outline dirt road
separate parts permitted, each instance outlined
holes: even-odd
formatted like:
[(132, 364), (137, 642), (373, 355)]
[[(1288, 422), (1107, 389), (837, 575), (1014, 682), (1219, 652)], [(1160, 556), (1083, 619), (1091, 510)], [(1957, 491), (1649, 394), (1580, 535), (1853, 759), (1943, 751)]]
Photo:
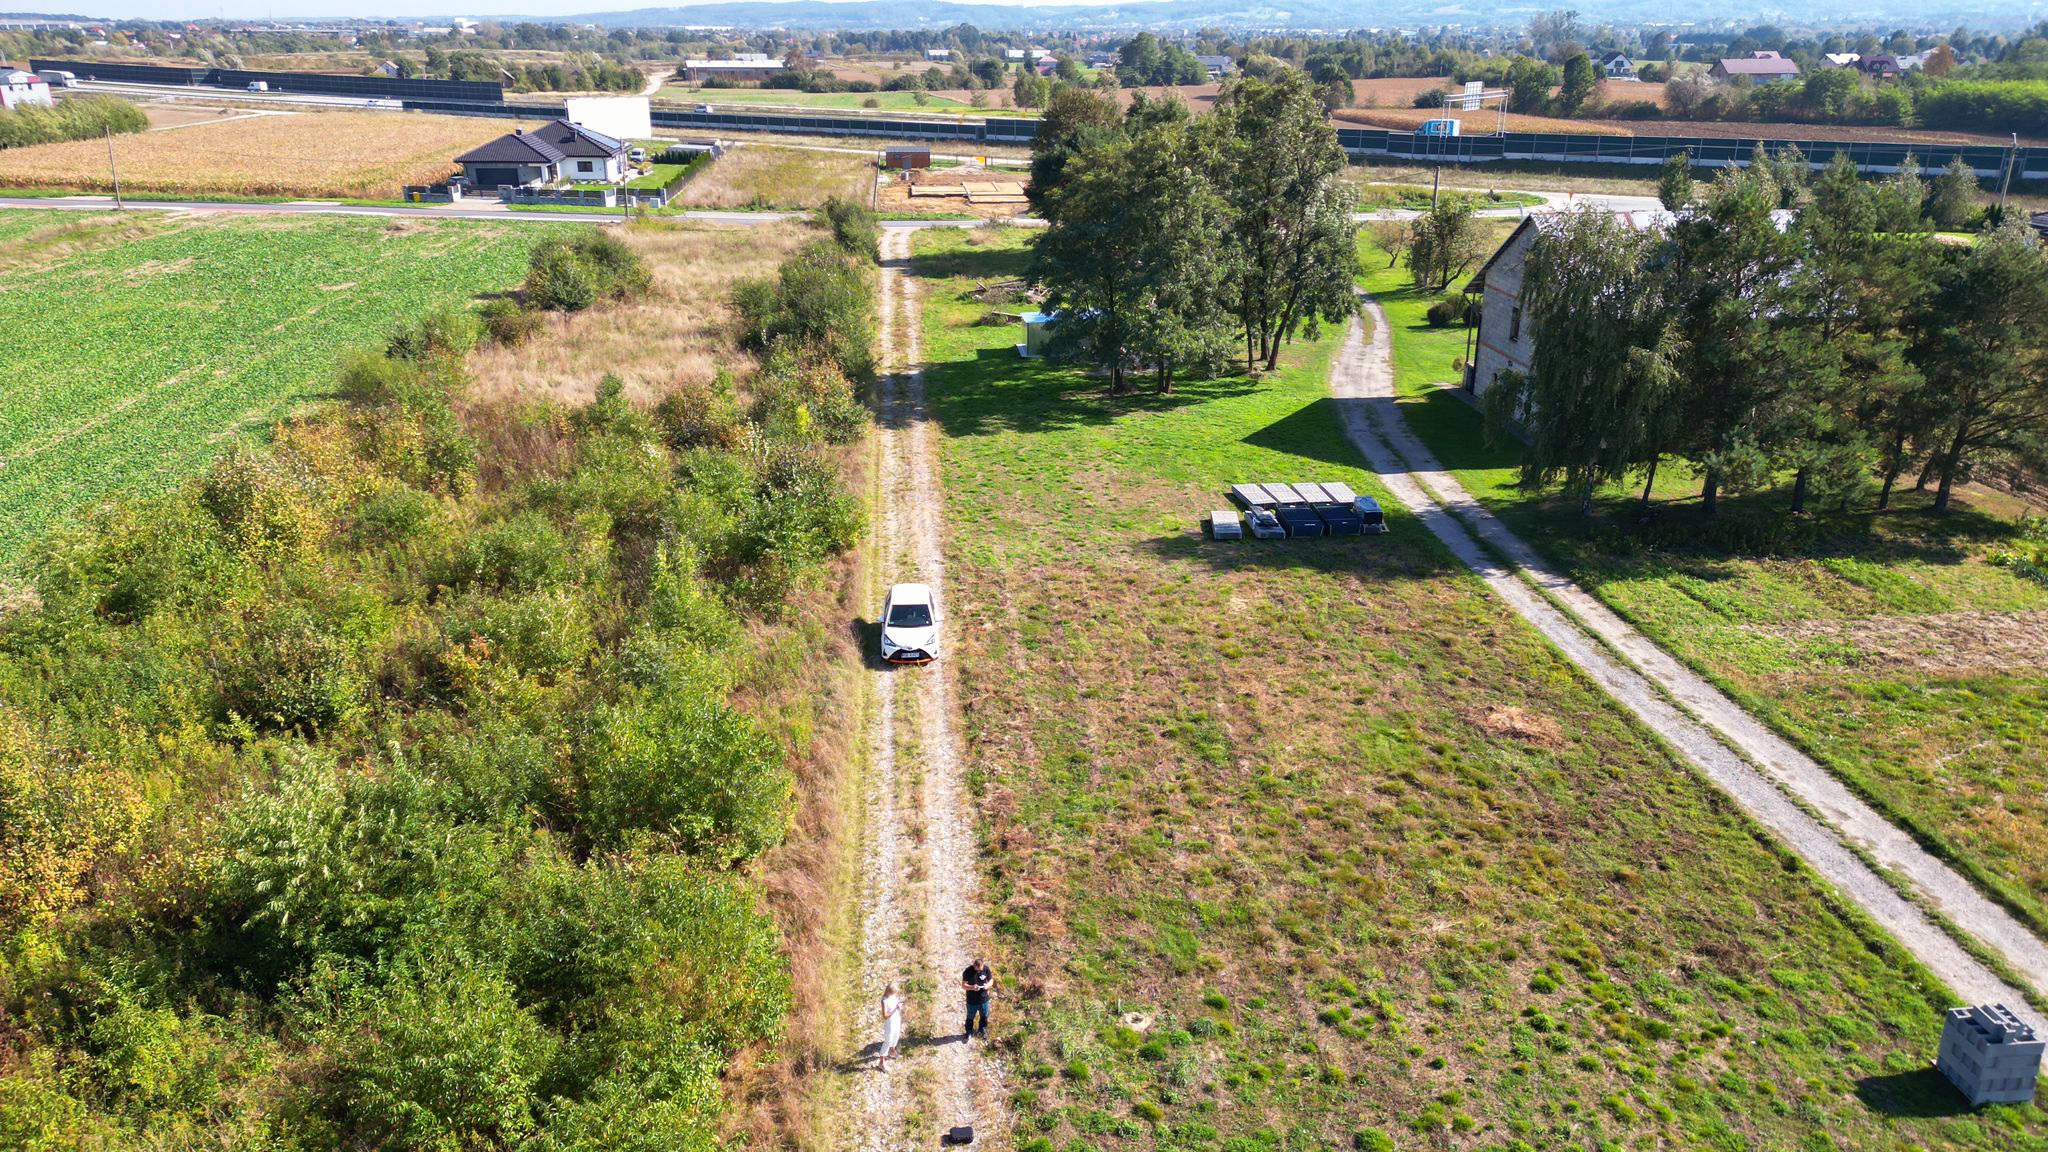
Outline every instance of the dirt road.
[(1844, 789), (1834, 778), (1665, 653), (1549, 565), (1470, 495), (1411, 433), (1396, 405), (1389, 330), (1384, 311), (1367, 298), (1372, 337), (1354, 320), (1331, 381), (1347, 434), (1397, 498), (1464, 563), (1584, 671), (1900, 942), (1949, 987), (1970, 1003), (2002, 1001), (2040, 1027), (2023, 998), (1868, 865), (1850, 843), (1915, 886), (1941, 915), (2000, 956), (2035, 988), (2048, 988), (2048, 949), (2007, 914)]
[[(864, 1152), (929, 1148), (944, 1129), (973, 1124), (978, 1142), (1002, 1148), (1008, 1120), (1000, 1066), (980, 1041), (965, 1042), (960, 972), (987, 942), (971, 799), (965, 781), (950, 664), (943, 658), (925, 667), (877, 668), (871, 780), (865, 814), (863, 869), (863, 1020), (874, 1022), (884, 986), (892, 982), (908, 993), (902, 1046), (886, 1073), (874, 1069), (878, 1021), (863, 1031), (854, 1144)], [(876, 532), (877, 566), (883, 584), (916, 580), (937, 588), (943, 613), (946, 595), (936, 430), (928, 417), (921, 370), (918, 289), (907, 273), (912, 229), (892, 228), (883, 232), (881, 281), (881, 343), (885, 370), (878, 437)], [(1003, 1006), (1000, 985), (995, 1007), (999, 1032)], [(877, 613), (884, 588), (873, 591)]]

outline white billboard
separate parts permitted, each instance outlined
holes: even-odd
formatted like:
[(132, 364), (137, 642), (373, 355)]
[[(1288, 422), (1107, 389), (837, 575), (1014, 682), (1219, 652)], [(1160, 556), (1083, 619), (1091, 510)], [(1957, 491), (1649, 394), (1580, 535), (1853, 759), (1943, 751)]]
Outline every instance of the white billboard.
[(573, 97), (566, 100), (567, 119), (572, 123), (624, 141), (653, 138), (649, 99), (645, 97)]

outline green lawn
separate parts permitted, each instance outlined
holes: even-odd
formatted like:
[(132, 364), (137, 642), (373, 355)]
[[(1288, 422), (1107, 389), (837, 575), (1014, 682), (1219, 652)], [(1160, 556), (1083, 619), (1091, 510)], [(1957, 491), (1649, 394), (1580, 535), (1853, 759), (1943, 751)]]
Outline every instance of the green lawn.
[(344, 350), (382, 343), (396, 319), (416, 315), (434, 304), (513, 286), (522, 278), (528, 252), (552, 231), (544, 227), (449, 221), (394, 221), (324, 216), (186, 220), (58, 215), (25, 209), (0, 212), (0, 255), (14, 272), (0, 297), (0, 498), (0, 570), (16, 563), (29, 543), (82, 508), (112, 496), (163, 490), (199, 468), (239, 431), (257, 429), (326, 387)]
[(1465, 486), (1612, 608), (1789, 736), (1877, 806), (2043, 932), (2048, 930), (2048, 662), (2041, 658), (2048, 627), (2048, 588), (1987, 560), (2012, 531), (2012, 508), (1986, 493), (1966, 494), (1963, 508), (1945, 519), (1932, 514), (1928, 494), (1906, 491), (1882, 517), (1869, 498), (1792, 523), (1784, 491), (1729, 500), (1717, 523), (1698, 514), (1696, 478), (1683, 465), (1665, 464), (1657, 484), (1658, 515), (1646, 529), (1635, 526), (1634, 490), (1606, 490), (1590, 524), (1563, 501), (1517, 488), (1515, 444), (1488, 443), (1479, 414), (1458, 395), (1432, 386), (1457, 377), (1452, 361), (1464, 351), (1461, 331), (1423, 328), (1424, 299), (1381, 257), (1367, 252), (1364, 285), (1381, 297), (1393, 329), (1397, 379), (1409, 423)]
[(1277, 375), (1183, 383), (1173, 395), (1109, 399), (1098, 379), (1014, 356), (1015, 327), (977, 323), (989, 308), (968, 290), (1024, 271), (1026, 235), (936, 229), (917, 236), (929, 394), (941, 428), (957, 668), (971, 775), (983, 809), (1000, 973), (1015, 995), (998, 1003), (998, 1039), (1014, 1072), (1019, 1152), (1404, 1148), (2038, 1148), (2042, 1116), (2031, 1107), (1967, 1115), (1927, 1064), (1950, 996), (1636, 726), (1390, 502), (1391, 534), (1343, 541), (1209, 543), (1196, 526), (1231, 481), (1323, 477), (1384, 494), (1342, 437), (1326, 380), (1335, 337), (1289, 350)]
[[(1356, 187), (1359, 211), (1394, 209), (1429, 210), (1433, 200), (1432, 188), (1426, 184), (1412, 184), (1361, 182)], [(1480, 192), (1452, 188), (1443, 190), (1442, 194), (1471, 196), (1479, 208), (1527, 207), (1547, 203), (1543, 197), (1532, 193), (1496, 190)]]

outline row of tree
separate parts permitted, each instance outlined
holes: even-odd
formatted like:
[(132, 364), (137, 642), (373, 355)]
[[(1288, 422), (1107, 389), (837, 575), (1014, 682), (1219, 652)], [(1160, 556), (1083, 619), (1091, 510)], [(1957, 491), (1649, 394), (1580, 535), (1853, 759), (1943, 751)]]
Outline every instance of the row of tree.
[(1596, 487), (1640, 472), (1646, 508), (1660, 463), (1670, 457), (1688, 462), (1701, 478), (1703, 504), (1711, 514), (1721, 494), (1765, 489), (1790, 475), (1794, 513), (1823, 498), (1845, 506), (1875, 480), (1878, 508), (1887, 507), (1898, 479), (1917, 468), (1920, 483), (1937, 482), (1935, 509), (1944, 511), (1973, 464), (1996, 456), (2035, 467), (2048, 463), (2048, 252), (2015, 220), (1967, 245), (1944, 244), (1921, 228), (1924, 190), (1916, 176), (1871, 185), (1841, 160), (1802, 190), (1803, 166), (1762, 164), (1724, 172), (1662, 232), (1634, 230), (1611, 214), (1587, 210), (1559, 216), (1540, 231), (1529, 252), (1521, 294), (1535, 346), (1529, 373), (1503, 373), (1485, 397), (1495, 432), (1515, 425), (1528, 442), (1522, 478), (1529, 485), (1561, 483), (1588, 508)]
[(1055, 92), (1035, 143), (1030, 196), (1049, 226), (1037, 247), (1031, 278), (1048, 292), (1046, 307), (1063, 315), (1052, 342), (1053, 354), (1079, 360), (1107, 373), (1113, 393), (1126, 391), (1132, 373), (1149, 369), (1161, 391), (1169, 390), (1178, 372), (1218, 370), (1241, 353), (1245, 367), (1273, 369), (1285, 341), (1351, 315), (1356, 261), (1353, 197), (1338, 176), (1346, 163), (1313, 85), (1298, 71), (1269, 80), (1243, 79), (1225, 88), (1212, 115), (1195, 120), (1181, 102), (1136, 98), (1122, 115), (1111, 98), (1069, 86)]

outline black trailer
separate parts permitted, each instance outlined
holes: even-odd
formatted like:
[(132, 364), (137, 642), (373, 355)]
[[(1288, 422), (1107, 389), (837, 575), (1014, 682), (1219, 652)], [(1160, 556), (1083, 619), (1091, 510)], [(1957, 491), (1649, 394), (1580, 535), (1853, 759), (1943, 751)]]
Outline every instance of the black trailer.
[(1323, 523), (1307, 500), (1289, 484), (1268, 482), (1260, 485), (1278, 504), (1272, 509), (1281, 522), (1290, 538), (1317, 538), (1324, 534)]
[(1349, 502), (1328, 491), (1325, 485), (1310, 482), (1293, 484), (1296, 491), (1306, 499), (1330, 536), (1360, 535), (1363, 530), (1363, 519)]

